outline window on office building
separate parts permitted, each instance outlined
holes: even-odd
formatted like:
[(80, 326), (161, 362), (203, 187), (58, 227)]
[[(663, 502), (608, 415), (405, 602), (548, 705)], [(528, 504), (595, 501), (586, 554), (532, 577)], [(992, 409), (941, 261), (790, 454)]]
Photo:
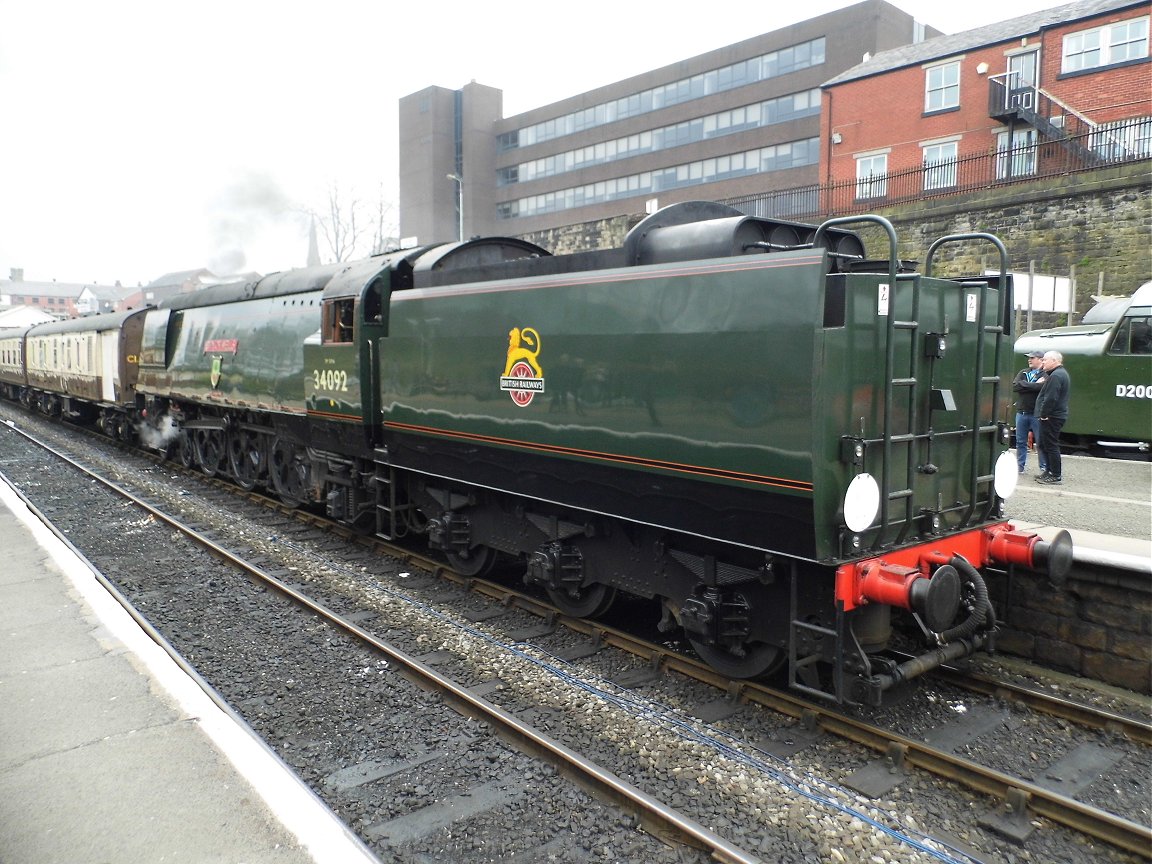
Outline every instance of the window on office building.
[(932, 112), (959, 107), (960, 85), (959, 87), (960, 65), (959, 60), (926, 68), (925, 101), (924, 112)]
[(514, 131), (501, 134), (497, 140), (500, 152), (541, 143), (564, 135), (636, 116), (716, 93), (823, 64), (826, 59), (826, 41), (824, 36), (806, 42), (653, 88)]
[(1149, 53), (1149, 17), (1144, 17), (1066, 35), (1063, 40), (1062, 73), (1083, 71), (1147, 57)]

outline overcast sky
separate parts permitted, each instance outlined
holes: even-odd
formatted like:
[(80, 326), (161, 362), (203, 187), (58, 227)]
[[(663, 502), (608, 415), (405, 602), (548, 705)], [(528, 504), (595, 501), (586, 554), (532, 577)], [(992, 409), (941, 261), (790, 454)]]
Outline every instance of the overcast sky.
[[(432, 85), (455, 89), (473, 80), (503, 90), (505, 117), (845, 6), (844, 0), (684, 5), (591, 0), (566, 5), (510, 0), (495, 4), (448, 0), (430, 21), (421, 14), (433, 4), (354, 0), (305, 3), (288, 0), (198, 0), (180, 5), (162, 0), (0, 0), (0, 278), (21, 267), (27, 280), (136, 285), (172, 271), (208, 267), (221, 274), (246, 270), (270, 272), (304, 265), (307, 249), (308, 209), (323, 210), (332, 185), (367, 201), (397, 202), (397, 108), (400, 97)], [(1045, 8), (1043, 0), (973, 0), (946, 4), (936, 0), (892, 0), (919, 20), (950, 34)]]

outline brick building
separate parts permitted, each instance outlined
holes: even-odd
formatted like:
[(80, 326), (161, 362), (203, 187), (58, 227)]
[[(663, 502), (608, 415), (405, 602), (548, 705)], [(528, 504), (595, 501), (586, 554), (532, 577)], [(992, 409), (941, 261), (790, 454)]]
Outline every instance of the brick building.
[(41, 311), (58, 319), (66, 319), (101, 312), (114, 311), (123, 290), (119, 285), (109, 286), (51, 281), (26, 281), (21, 268), (11, 268), (9, 279), (0, 279), (0, 309), (27, 306)]
[(1149, 20), (1152, 4), (1127, 0), (1080, 0), (1060, 7), (878, 53), (823, 84), (822, 136), (825, 147), (821, 165), (825, 212), (840, 212), (953, 192), (960, 186), (974, 188), (1152, 157), (1152, 65), (1149, 54)]

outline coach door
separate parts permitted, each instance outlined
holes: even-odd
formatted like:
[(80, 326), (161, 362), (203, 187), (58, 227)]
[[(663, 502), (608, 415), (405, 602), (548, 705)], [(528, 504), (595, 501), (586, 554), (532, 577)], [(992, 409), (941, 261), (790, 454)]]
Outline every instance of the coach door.
[(117, 401), (117, 390), (120, 384), (119, 377), (120, 364), (119, 359), (119, 329), (99, 331), (96, 335), (99, 342), (100, 365), (96, 373), (99, 379), (100, 397), (103, 402), (113, 403)]

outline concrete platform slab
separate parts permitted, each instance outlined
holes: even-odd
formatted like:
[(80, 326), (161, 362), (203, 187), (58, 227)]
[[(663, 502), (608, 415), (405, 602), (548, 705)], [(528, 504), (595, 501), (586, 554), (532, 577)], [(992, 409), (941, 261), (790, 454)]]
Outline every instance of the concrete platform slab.
[(85, 563), (33, 516), (14, 491), (0, 480), (0, 862), (115, 862), (121, 864), (166, 861), (307, 864), (311, 862), (377, 862), (376, 858), (261, 742), (210, 699), (103, 588)]

